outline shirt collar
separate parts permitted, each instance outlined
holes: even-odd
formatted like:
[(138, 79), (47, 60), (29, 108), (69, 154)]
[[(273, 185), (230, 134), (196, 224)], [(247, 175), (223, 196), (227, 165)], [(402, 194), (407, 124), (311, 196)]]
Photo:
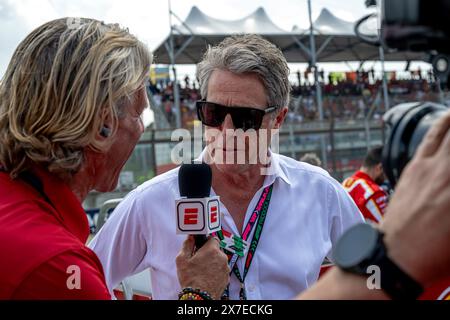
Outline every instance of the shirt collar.
[(42, 183), (43, 191), (52, 204), (50, 204), (54, 209), (54, 215), (66, 229), (84, 243), (86, 242), (89, 234), (89, 225), (86, 214), (82, 207), (80, 202), (67, 184), (57, 177), (42, 168), (35, 166), (31, 171), (40, 181)]
[(274, 180), (279, 177), (280, 178), (286, 183), (289, 185), (293, 184), (292, 183), (285, 171), (280, 164), (280, 155), (276, 153), (272, 152), (269, 148), (269, 157), (270, 161), (269, 168), (269, 175), (272, 175)]
[(355, 177), (364, 179), (373, 183), (376, 184), (374, 180), (366, 173), (360, 170), (355, 173)]
[[(269, 185), (273, 183), (278, 178), (282, 179), (286, 184), (291, 185), (292, 183), (288, 176), (281, 166), (280, 163), (280, 155), (273, 152), (269, 148), (268, 155), (270, 161), (266, 169), (266, 174), (267, 176), (265, 180), (264, 185), (268, 184)], [(208, 149), (204, 148), (200, 155), (193, 162), (198, 162), (203, 161), (206, 154), (207, 150)]]

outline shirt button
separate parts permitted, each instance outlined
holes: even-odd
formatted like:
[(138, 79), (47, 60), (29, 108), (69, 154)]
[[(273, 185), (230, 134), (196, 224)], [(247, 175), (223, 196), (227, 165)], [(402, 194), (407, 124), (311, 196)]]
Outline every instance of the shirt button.
[(250, 284), (252, 285), (249, 285), (248, 289), (250, 292), (254, 292), (256, 288), (254, 284)]

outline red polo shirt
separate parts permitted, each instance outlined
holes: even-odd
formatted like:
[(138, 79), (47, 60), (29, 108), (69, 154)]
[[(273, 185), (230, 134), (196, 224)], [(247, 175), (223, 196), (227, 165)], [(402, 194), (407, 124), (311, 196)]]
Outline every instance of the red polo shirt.
[(35, 168), (32, 173), (41, 181), (44, 192), (50, 203), (33, 187), (21, 179), (12, 180), (7, 173), (0, 171), (0, 299), (110, 299), (104, 278), (102, 266), (95, 253), (85, 246), (89, 231), (86, 215), (80, 203), (68, 186), (59, 179), (44, 170)]

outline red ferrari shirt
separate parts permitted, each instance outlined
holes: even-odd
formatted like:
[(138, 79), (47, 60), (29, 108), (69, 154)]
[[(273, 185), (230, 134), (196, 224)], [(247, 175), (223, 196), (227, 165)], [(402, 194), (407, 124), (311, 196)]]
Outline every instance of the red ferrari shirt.
[(22, 179), (12, 180), (7, 173), (0, 171), (0, 299), (111, 299), (107, 289), (101, 264), (94, 252), (85, 246), (89, 231), (86, 215), (80, 203), (68, 186), (56, 177), (41, 169), (35, 168), (32, 174), (41, 181), (43, 194), (34, 187)]
[(368, 175), (361, 171), (357, 171), (354, 175), (346, 179), (343, 183), (344, 187), (350, 194), (366, 220), (370, 220), (379, 223), (384, 215), (388, 199), (387, 195), (383, 189), (371, 179)]
[(427, 288), (426, 289), (424, 293), (420, 298), (422, 300), (449, 300), (450, 302), (450, 276), (448, 277), (443, 279), (435, 283), (431, 286)]

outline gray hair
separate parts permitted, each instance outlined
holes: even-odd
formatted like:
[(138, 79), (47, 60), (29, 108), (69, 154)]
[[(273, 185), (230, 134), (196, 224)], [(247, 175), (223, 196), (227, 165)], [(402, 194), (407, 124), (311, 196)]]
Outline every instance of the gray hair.
[(289, 68), (286, 60), (280, 49), (270, 42), (257, 35), (249, 34), (247, 35), (237, 35), (225, 38), (221, 43), (213, 47), (209, 46), (202, 60), (197, 66), (197, 78), (199, 82), (202, 98), (206, 100), (209, 79), (212, 73), (215, 69), (226, 70), (237, 74), (246, 73), (256, 73), (264, 85), (269, 106), (281, 107), (288, 106), (290, 97)]

